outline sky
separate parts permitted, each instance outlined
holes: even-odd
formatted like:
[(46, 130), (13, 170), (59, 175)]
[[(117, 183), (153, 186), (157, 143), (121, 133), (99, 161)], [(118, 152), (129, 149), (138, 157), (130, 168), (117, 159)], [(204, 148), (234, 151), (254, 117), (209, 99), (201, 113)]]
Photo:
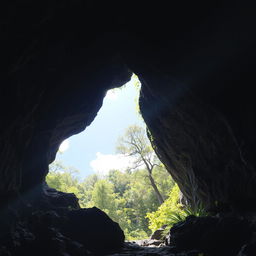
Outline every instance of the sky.
[(126, 129), (130, 126), (135, 124), (144, 127), (146, 126), (136, 109), (139, 91), (134, 85), (136, 81), (134, 75), (130, 82), (120, 89), (119, 88), (108, 91), (104, 99), (102, 106), (94, 120), (89, 127), (79, 134), (73, 136), (62, 142), (56, 157), (56, 161), (60, 161), (65, 166), (71, 166), (79, 171), (78, 177), (83, 178), (94, 173), (103, 174), (107, 174), (109, 170), (114, 169), (125, 170), (127, 166), (131, 163), (131, 159), (128, 158), (116, 153), (116, 144), (119, 137), (123, 135)]

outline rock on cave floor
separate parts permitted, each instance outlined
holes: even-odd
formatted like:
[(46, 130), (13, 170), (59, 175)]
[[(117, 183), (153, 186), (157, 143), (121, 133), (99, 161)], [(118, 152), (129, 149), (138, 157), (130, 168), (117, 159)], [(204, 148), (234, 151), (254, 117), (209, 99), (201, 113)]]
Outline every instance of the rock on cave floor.
[(126, 242), (123, 248), (120, 252), (112, 254), (108, 254), (107, 256), (168, 256), (198, 256), (200, 252), (196, 251), (192, 251), (184, 253), (176, 253), (174, 252), (174, 248), (169, 246), (159, 246), (161, 247), (155, 246), (141, 246), (133, 242)]

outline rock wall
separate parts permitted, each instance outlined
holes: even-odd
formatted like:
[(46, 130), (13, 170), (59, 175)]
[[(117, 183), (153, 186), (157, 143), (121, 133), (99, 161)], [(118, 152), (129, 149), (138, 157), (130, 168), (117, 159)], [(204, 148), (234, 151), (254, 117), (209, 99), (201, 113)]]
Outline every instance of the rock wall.
[(256, 19), (248, 6), (224, 3), (217, 8), (205, 9), (198, 24), (194, 17), (198, 14), (192, 6), (193, 12), (179, 16), (187, 21), (186, 25), (175, 22), (167, 28), (166, 26), (160, 27), (160, 32), (152, 32), (154, 40), (146, 33), (139, 37), (139, 43), (133, 44), (132, 49), (126, 59), (133, 71), (138, 74), (142, 82), (142, 89), (140, 102), (141, 112), (153, 138), (153, 143), (158, 154), (179, 185), (183, 193), (192, 204), (199, 200), (210, 209), (220, 211), (242, 211), (255, 210), (255, 161), (254, 157), (255, 153), (255, 103), (253, 99), (254, 67), (255, 51), (254, 47), (256, 40), (255, 36), (251, 32)]
[(118, 53), (110, 42), (115, 39), (106, 37), (103, 33), (94, 32), (83, 13), (85, 10), (82, 2), (63, 1), (62, 5), (49, 1), (49, 6), (42, 1), (35, 4), (31, 1), (25, 1), (16, 5), (10, 5), (5, 22), (4, 39), (6, 46), (3, 51), (1, 60), (6, 69), (3, 77), (1, 91), (1, 114), (2, 118), (1, 133), (1, 152), (0, 191), (24, 190), (30, 189), (43, 181), (48, 169), (48, 163), (54, 160), (57, 149), (62, 140), (81, 131), (92, 122), (102, 104), (102, 100), (107, 89), (122, 85), (130, 79), (131, 73), (122, 62)]
[[(210, 210), (225, 211), (236, 210), (242, 211), (255, 210), (253, 203), (255, 191), (255, 170), (245, 157), (230, 125), (226, 117), (219, 111), (194, 92), (183, 87), (172, 85), (172, 81), (169, 79), (162, 81), (158, 77), (157, 82), (161, 81), (164, 86), (160, 91), (159, 86), (154, 87), (153, 79), (146, 82), (149, 86), (142, 87), (141, 98), (140, 103), (142, 112), (151, 134), (150, 138), (154, 147), (160, 158), (168, 170), (179, 185), (184, 195), (191, 204), (196, 207), (200, 201)], [(233, 97), (231, 90), (230, 96)], [(241, 115), (241, 122), (243, 118)]]
[[(128, 81), (132, 71), (139, 75), (142, 83), (141, 111), (153, 136), (157, 152), (189, 200), (200, 199), (210, 206), (217, 203), (230, 204), (239, 204), (242, 199), (253, 200), (254, 189), (255, 115), (252, 85), (254, 78), (255, 35), (251, 32), (255, 23), (254, 12), (247, 6), (242, 6), (235, 3), (231, 6), (225, 1), (217, 8), (205, 3), (199, 3), (204, 10), (203, 14), (194, 4), (188, 4), (185, 10), (181, 4), (173, 4), (168, 10), (161, 7), (149, 4), (146, 11), (139, 5), (127, 7), (124, 12), (121, 5), (104, 4), (99, 7), (92, 3), (66, 1), (61, 4), (52, 1), (48, 6), (45, 1), (34, 2), (26, 1), (8, 6), (2, 17), (3, 39), (2, 56), (3, 70), (1, 93), (1, 147), (0, 188), (3, 199), (20, 191), (29, 190), (42, 182), (47, 172), (48, 165), (54, 158), (58, 146), (63, 139), (82, 130), (91, 123), (100, 107), (106, 90), (123, 84)], [(130, 11), (137, 19), (130, 19)]]

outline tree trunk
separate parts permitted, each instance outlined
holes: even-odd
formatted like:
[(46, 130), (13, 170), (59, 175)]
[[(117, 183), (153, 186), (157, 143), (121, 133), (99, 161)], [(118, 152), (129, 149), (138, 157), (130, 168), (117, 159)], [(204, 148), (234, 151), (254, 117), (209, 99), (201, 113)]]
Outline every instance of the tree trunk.
[(152, 170), (153, 172), (154, 164), (153, 166), (150, 162), (149, 164), (146, 159), (141, 155), (141, 157), (148, 171), (149, 176), (148, 176), (152, 186), (155, 192), (160, 205), (164, 202), (164, 200), (159, 190), (158, 189), (156, 184), (152, 175)]
[(160, 205), (164, 202), (164, 200), (160, 192), (157, 187), (153, 178), (150, 172), (149, 171), (149, 176), (148, 176), (152, 186), (155, 192)]

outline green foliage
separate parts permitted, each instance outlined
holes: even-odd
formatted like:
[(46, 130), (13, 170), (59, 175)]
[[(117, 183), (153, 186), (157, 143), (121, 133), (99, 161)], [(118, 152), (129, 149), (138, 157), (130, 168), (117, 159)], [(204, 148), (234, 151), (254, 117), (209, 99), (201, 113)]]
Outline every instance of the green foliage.
[[(167, 172), (167, 171), (163, 165), (164, 164), (160, 164), (156, 166), (155, 167), (152, 172), (152, 174), (160, 192), (165, 200), (169, 197), (170, 191), (170, 190), (175, 184), (174, 180), (171, 177)], [(149, 185), (149, 180), (148, 183)]]
[(208, 216), (209, 214), (204, 207), (202, 203), (199, 203), (193, 208), (189, 206), (184, 207), (184, 212), (186, 216), (186, 217), (191, 215), (199, 217), (202, 216), (200, 217), (204, 216)]
[[(156, 213), (156, 224), (152, 219), (160, 204), (166, 199), (167, 203), (165, 203), (161, 206), (167, 213), (167, 209), (170, 205), (172, 211), (175, 207), (178, 196), (178, 188), (174, 186), (174, 182), (155, 154), (147, 138), (143, 128), (136, 126), (130, 126), (127, 130), (124, 136), (120, 138), (119, 143), (117, 148), (118, 152), (132, 157), (134, 161), (132, 165), (124, 172), (117, 170), (111, 170), (107, 176), (91, 175), (80, 181), (76, 176), (77, 171), (72, 168), (66, 168), (60, 163), (55, 163), (50, 166), (50, 171), (46, 180), (49, 186), (64, 192), (74, 193), (78, 197), (80, 206), (85, 208), (95, 206), (106, 212), (114, 221), (118, 222), (121, 227), (124, 231), (127, 239), (143, 239), (147, 237), (151, 234), (151, 230), (160, 225), (159, 223), (164, 223), (165, 217), (161, 214)], [(169, 198), (174, 196), (174, 200)]]
[[(85, 208), (95, 206), (106, 212), (114, 221), (118, 222), (122, 229), (124, 230), (127, 240), (143, 239), (148, 237), (152, 233), (148, 227), (148, 219), (144, 217), (150, 212), (156, 211), (159, 205), (156, 196), (148, 179), (146, 170), (139, 170), (123, 172), (116, 170), (110, 171), (108, 175), (104, 177), (99, 177), (98, 175), (94, 174), (87, 177), (82, 181), (76, 178), (76, 172), (71, 168), (66, 168), (59, 163), (51, 165), (47, 180), (49, 186), (64, 192), (68, 192), (75, 193), (79, 200), (80, 206)], [(166, 170), (159, 166), (153, 174), (156, 181), (162, 194), (167, 198), (170, 190), (174, 183), (170, 176), (166, 174)]]
[(134, 230), (130, 231), (132, 232), (127, 232), (126, 236), (126, 240), (130, 241), (134, 240), (138, 240), (147, 239), (149, 237), (148, 232), (147, 234), (144, 230), (138, 229)]
[(202, 205), (199, 206), (195, 208), (191, 208), (190, 206), (184, 206), (183, 211), (179, 212), (172, 212), (170, 213), (169, 222), (166, 224), (171, 227), (172, 226), (177, 223), (183, 221), (189, 216), (198, 216), (196, 217), (208, 216), (208, 214), (205, 209)]
[[(144, 128), (134, 125), (127, 128), (125, 132), (124, 136), (120, 137), (117, 146), (117, 151), (125, 156), (132, 157), (133, 161), (132, 166), (131, 164), (130, 170), (136, 170), (143, 167), (147, 170), (147, 174), (144, 176), (148, 178), (158, 200), (159, 205), (164, 202), (164, 197), (160, 191), (158, 186), (153, 175), (154, 170), (158, 167), (163, 167), (160, 162), (153, 149), (146, 135), (146, 131)], [(166, 169), (164, 174), (168, 175), (167, 174)]]
[(114, 208), (114, 204), (113, 203), (115, 199), (114, 188), (112, 184), (106, 180), (100, 180), (95, 183), (95, 184), (92, 191), (92, 201), (94, 205), (95, 206), (109, 213), (115, 210)]
[(187, 217), (192, 215), (195, 216), (207, 216), (208, 214), (203, 205), (199, 203), (195, 208), (191, 208), (190, 206), (183, 206), (183, 205), (179, 203), (180, 191), (177, 184), (175, 184), (172, 189), (168, 198), (155, 212), (148, 213), (146, 217), (149, 219), (149, 228), (153, 231), (157, 230), (158, 229), (164, 225), (166, 225), (169, 227), (167, 229), (171, 228), (173, 225), (179, 222), (184, 221)]
[(128, 172), (126, 173), (124, 173), (118, 170), (111, 170), (108, 175), (108, 179), (114, 186), (114, 192), (120, 196), (123, 196), (124, 192), (128, 189), (130, 182), (130, 176)]
[(179, 216), (181, 216), (183, 212), (182, 206), (179, 202), (179, 198), (180, 192), (177, 184), (175, 184), (170, 193), (169, 196), (161, 206), (155, 211), (147, 214), (146, 216), (149, 220), (149, 228), (153, 231), (157, 230), (158, 229), (164, 225), (172, 225), (175, 219), (175, 217), (178, 222)]
[(143, 120), (140, 110), (139, 103), (139, 94), (141, 87), (141, 83), (137, 75), (133, 74), (131, 79), (132, 83), (138, 92), (138, 96), (135, 99), (135, 103), (136, 113), (139, 115), (137, 116)]
[(117, 152), (126, 155), (133, 156), (137, 159), (138, 163), (135, 161), (136, 164), (140, 165), (142, 162), (142, 156), (147, 158), (153, 157), (153, 151), (151, 146), (146, 136), (145, 130), (143, 128), (136, 125), (134, 125), (127, 128), (123, 136), (119, 138), (117, 145)]
[(51, 171), (50, 172), (47, 176), (46, 181), (49, 186), (61, 191), (69, 193), (73, 193), (77, 194), (79, 191), (79, 182), (77, 177), (75, 176), (78, 172), (78, 171), (71, 167), (65, 167), (60, 163), (58, 162), (50, 166)]

